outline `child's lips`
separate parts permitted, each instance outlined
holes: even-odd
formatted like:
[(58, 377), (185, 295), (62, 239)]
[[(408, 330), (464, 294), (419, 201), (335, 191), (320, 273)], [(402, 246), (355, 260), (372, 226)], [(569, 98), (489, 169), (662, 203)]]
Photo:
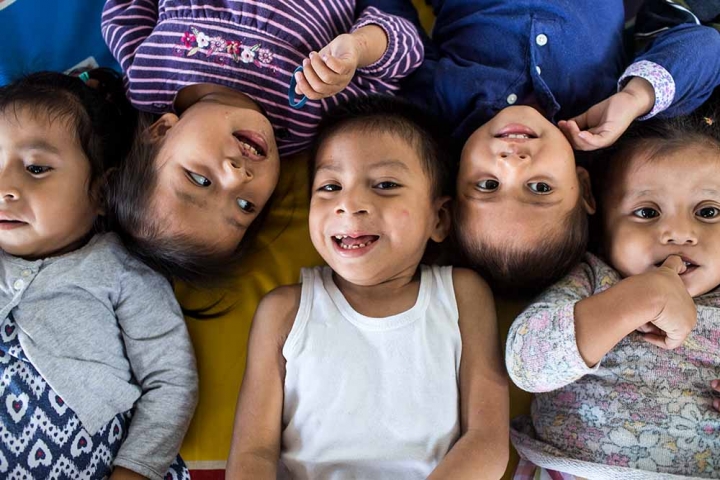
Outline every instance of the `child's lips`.
[(537, 134), (533, 129), (521, 124), (514, 123), (505, 126), (497, 132), (495, 133), (494, 137), (504, 140), (519, 141), (525, 141), (538, 138)]
[(357, 233), (349, 234), (339, 233), (330, 236), (333, 244), (335, 251), (346, 257), (354, 257), (363, 255), (369, 251), (377, 242), (381, 238), (378, 235), (362, 233)]
[(260, 161), (266, 158), (268, 150), (267, 143), (261, 134), (251, 131), (244, 130), (242, 131), (232, 132), (239, 145), (241, 155), (252, 160)]
[(10, 230), (21, 227), (28, 224), (22, 221), (12, 219), (0, 218), (0, 230)]
[[(701, 266), (696, 263), (693, 259), (684, 255), (673, 254), (680, 257), (683, 262), (685, 266), (685, 270), (678, 275), (682, 276), (693, 272)], [(663, 263), (667, 260), (667, 256), (666, 258), (656, 263), (655, 262), (655, 267), (659, 267), (663, 265)]]

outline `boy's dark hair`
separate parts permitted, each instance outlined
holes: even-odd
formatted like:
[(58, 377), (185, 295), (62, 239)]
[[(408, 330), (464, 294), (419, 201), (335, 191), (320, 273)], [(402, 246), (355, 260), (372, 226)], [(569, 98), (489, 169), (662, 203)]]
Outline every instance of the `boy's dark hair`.
[(527, 298), (537, 294), (567, 274), (582, 258), (586, 250), (589, 236), (588, 215), (584, 208), (582, 196), (574, 208), (566, 215), (561, 226), (555, 233), (542, 238), (540, 244), (519, 246), (511, 241), (498, 245), (486, 244), (476, 238), (469, 238), (460, 232), (457, 212), (453, 220), (454, 230), (453, 238), (457, 246), (458, 262), (480, 273), (489, 283), (495, 293), (508, 298)]
[(156, 158), (162, 146), (162, 141), (154, 142), (148, 140), (146, 130), (153, 124), (154, 116), (140, 112), (137, 124), (137, 130), (131, 150), (115, 174), (110, 177), (108, 188), (108, 214), (112, 222), (112, 228), (121, 238), (131, 254), (170, 279), (176, 279), (197, 287), (224, 286), (235, 273), (246, 253), (247, 248), (256, 237), (272, 205), (273, 196), (249, 227), (235, 251), (227, 255), (219, 255), (216, 249), (183, 235), (167, 235), (159, 221), (152, 215), (149, 203), (157, 184)]
[[(311, 189), (315, 172), (315, 158), (320, 146), (331, 137), (341, 132), (356, 129), (373, 134), (382, 132), (397, 135), (415, 148), (432, 185), (432, 193), (435, 198), (452, 193), (453, 165), (458, 152), (453, 149), (447, 127), (432, 113), (416, 105), (389, 95), (371, 95), (354, 99), (338, 105), (327, 113), (318, 127), (318, 134), (312, 150), (309, 166), (309, 185)], [(368, 139), (368, 148), (372, 148), (372, 140)]]
[[(0, 88), (0, 114), (16, 113), (19, 109), (28, 109), (33, 115), (46, 116), (51, 121), (65, 121), (77, 137), (82, 150), (90, 162), (91, 170), (89, 188), (104, 180), (105, 174), (111, 169), (118, 166), (129, 149), (135, 126), (136, 115), (125, 96), (122, 78), (115, 70), (99, 68), (85, 72), (85, 79), (56, 72), (39, 72), (28, 75)], [(105, 229), (104, 218), (99, 217), (94, 227), (98, 232)], [(105, 196), (104, 184), (99, 184), (99, 195)]]

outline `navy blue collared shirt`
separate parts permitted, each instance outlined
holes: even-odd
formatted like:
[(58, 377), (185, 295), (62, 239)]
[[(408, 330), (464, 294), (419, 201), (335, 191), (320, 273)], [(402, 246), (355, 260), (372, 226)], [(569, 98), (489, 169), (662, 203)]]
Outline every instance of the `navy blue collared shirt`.
[[(505, 107), (515, 104), (537, 104), (550, 120), (567, 119), (579, 114), (616, 92), (618, 83), (628, 63), (623, 43), (624, 9), (622, 0), (587, 0), (433, 0), (436, 19), (423, 66), (405, 83), (405, 94), (415, 101), (430, 106), (455, 127), (455, 136), (463, 139)], [(687, 113), (699, 106), (720, 82), (720, 33), (697, 22), (671, 26), (655, 35), (652, 44), (634, 59), (634, 63), (657, 66), (671, 85), (662, 87), (670, 91), (659, 91), (652, 78), (648, 78), (656, 89), (656, 97), (669, 96), (668, 105), (663, 105), (661, 115), (670, 116)]]

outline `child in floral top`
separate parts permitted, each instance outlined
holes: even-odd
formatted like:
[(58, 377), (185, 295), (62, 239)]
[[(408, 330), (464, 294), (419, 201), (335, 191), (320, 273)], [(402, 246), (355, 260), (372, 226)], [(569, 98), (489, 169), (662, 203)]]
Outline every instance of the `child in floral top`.
[[(717, 396), (720, 359), (720, 154), (720, 128), (712, 116), (697, 115), (633, 126), (610, 153), (610, 162), (603, 177), (600, 206), (604, 234), (601, 250), (604, 260), (590, 254), (570, 274), (547, 291), (516, 319), (508, 335), (506, 365), (515, 384), (536, 393), (531, 416), (514, 420), (511, 439), (523, 458), (543, 468), (587, 478), (671, 478), (675, 476), (720, 478), (720, 419)], [(519, 479), (538, 473), (525, 465)]]
[[(139, 256), (165, 274), (192, 281), (212, 278), (230, 266), (246, 233), (269, 199), (279, 179), (279, 157), (301, 151), (310, 145), (323, 112), (340, 101), (373, 93), (390, 93), (398, 89), (398, 82), (422, 62), (424, 48), (412, 23), (355, 0), (293, 1), (264, 0), (251, 2), (220, 0), (106, 0), (102, 23), (103, 37), (126, 73), (128, 98), (137, 109), (162, 116), (139, 136), (137, 148), (112, 181), (110, 197), (112, 213), (127, 245)], [(309, 101), (299, 109), (292, 106), (304, 95)]]

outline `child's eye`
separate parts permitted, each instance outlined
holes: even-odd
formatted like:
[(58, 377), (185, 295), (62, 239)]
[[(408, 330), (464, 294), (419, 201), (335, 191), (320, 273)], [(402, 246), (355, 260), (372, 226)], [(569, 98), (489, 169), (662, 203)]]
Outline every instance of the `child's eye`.
[(712, 219), (717, 218), (720, 214), (720, 209), (713, 207), (704, 207), (699, 209), (696, 213), (696, 215), (705, 219)]
[(255, 211), (255, 207), (253, 203), (243, 199), (239, 198), (238, 197), (237, 202), (238, 206), (245, 212), (247, 213), (251, 213)]
[(401, 186), (400, 185), (394, 182), (390, 181), (382, 181), (384, 182), (379, 182), (375, 187), (379, 189), (384, 190), (399, 188)]
[(34, 175), (39, 175), (47, 172), (53, 169), (52, 168), (52, 167), (47, 166), (35, 165), (30, 165), (26, 167), (26, 170), (30, 173)]
[(499, 186), (499, 182), (495, 180), (490, 179), (486, 179), (479, 182), (476, 185), (479, 190), (487, 192), (496, 190)]
[(646, 219), (650, 219), (658, 217), (660, 213), (656, 209), (647, 207), (643, 207), (636, 210), (631, 213), (638, 218)]
[(188, 175), (193, 182), (199, 186), (204, 187), (209, 187), (212, 183), (210, 180), (203, 176), (193, 172), (188, 171)]
[(327, 185), (323, 185), (317, 189), (318, 191), (323, 192), (330, 192), (342, 190), (340, 186), (335, 184), (325, 184)]
[(543, 182), (533, 182), (528, 184), (528, 188), (535, 193), (542, 194), (547, 194), (552, 192), (552, 188), (547, 183)]

